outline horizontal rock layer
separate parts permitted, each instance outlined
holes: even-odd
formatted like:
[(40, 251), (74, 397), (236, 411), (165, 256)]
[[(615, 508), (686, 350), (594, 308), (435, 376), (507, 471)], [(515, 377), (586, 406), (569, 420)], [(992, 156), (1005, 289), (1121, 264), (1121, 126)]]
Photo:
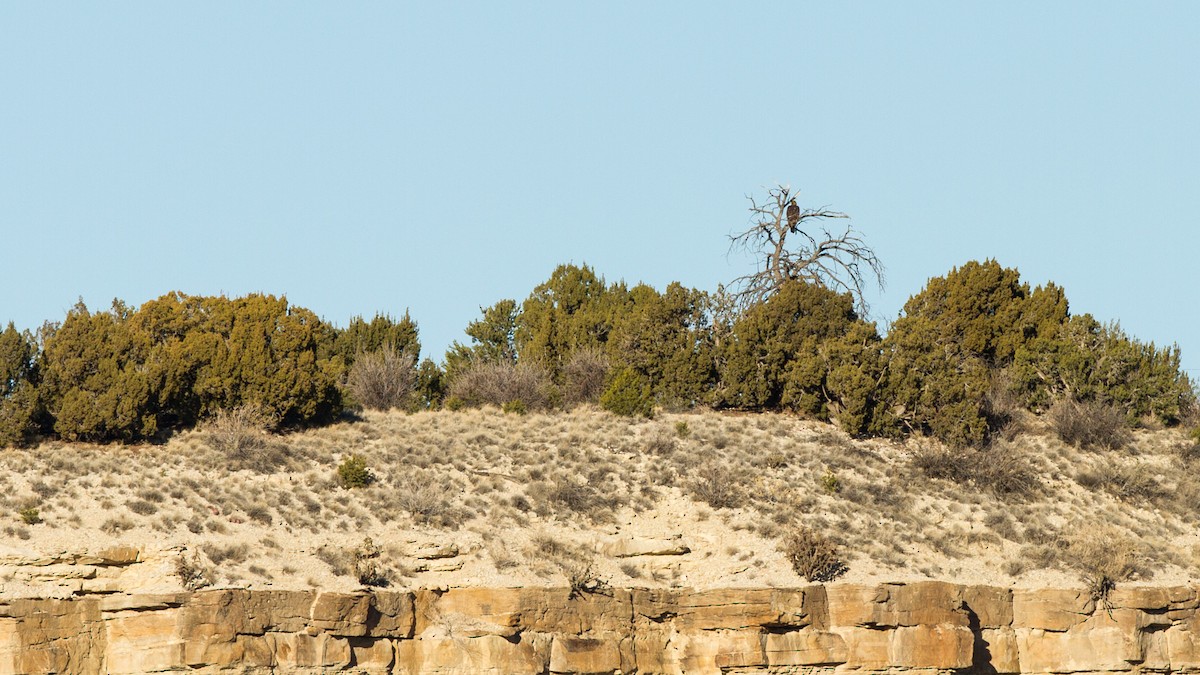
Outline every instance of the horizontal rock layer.
[(1010, 673), (1200, 672), (1200, 587), (1118, 589), (1101, 603), (1076, 590), (1018, 590), (926, 582), (867, 586), (837, 584), (790, 589), (616, 589), (580, 594), (550, 588), (485, 588), (347, 593), (229, 589), (184, 593), (87, 595), (69, 599), (0, 599), (0, 673), (141, 673), (167, 671), (270, 673), (586, 673), (736, 673), (911, 672)]

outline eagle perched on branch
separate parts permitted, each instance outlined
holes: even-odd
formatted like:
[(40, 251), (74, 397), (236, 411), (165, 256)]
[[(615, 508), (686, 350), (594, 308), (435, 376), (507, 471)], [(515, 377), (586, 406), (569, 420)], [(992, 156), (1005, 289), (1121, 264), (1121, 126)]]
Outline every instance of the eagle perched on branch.
[(790, 230), (794, 233), (800, 218), (800, 210), (793, 197), (789, 202), (786, 211), (787, 222)]

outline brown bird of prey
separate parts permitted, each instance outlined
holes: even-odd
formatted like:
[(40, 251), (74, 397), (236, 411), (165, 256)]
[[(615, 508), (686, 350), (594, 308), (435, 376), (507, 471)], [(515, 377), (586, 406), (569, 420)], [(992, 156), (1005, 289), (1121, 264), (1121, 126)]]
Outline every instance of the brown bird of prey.
[(786, 215), (789, 228), (794, 232), (797, 225), (800, 219), (800, 209), (795, 202), (794, 197), (789, 202), (786, 211)]

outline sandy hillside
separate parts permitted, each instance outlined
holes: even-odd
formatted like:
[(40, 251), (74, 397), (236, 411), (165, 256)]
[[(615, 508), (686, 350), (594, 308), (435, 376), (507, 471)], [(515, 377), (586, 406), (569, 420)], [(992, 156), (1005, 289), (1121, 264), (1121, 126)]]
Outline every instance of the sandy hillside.
[[(652, 420), (630, 420), (595, 410), (521, 415), (488, 409), (453, 412), (365, 414), (358, 420), (288, 435), (232, 437), (203, 430), (184, 433), (158, 446), (92, 446), (57, 444), (0, 451), (0, 506), (4, 521), (0, 557), (94, 551), (124, 543), (187, 561), (193, 585), (349, 589), (365, 584), (393, 587), (579, 585), (720, 587), (793, 586), (805, 583), (783, 552), (798, 525), (832, 545), (845, 570), (839, 581), (865, 582), (937, 579), (1021, 587), (1087, 585), (1103, 574), (1127, 583), (1182, 584), (1198, 573), (1200, 484), (1188, 462), (1194, 446), (1180, 430), (1137, 431), (1117, 450), (1089, 451), (1069, 446), (1033, 417), (985, 452), (951, 453), (930, 440), (852, 440), (831, 426), (784, 415), (662, 414)], [(353, 455), (362, 459), (374, 480), (364, 487), (346, 487), (337, 470)], [(4, 593), (21, 592), (22, 578), (0, 578)]]

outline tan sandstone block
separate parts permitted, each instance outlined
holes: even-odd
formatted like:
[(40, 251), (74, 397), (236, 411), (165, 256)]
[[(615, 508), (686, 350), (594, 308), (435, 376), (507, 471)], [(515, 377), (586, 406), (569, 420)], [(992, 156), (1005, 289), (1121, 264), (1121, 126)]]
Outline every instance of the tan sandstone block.
[(604, 546), (605, 553), (613, 557), (622, 558), (641, 556), (674, 556), (685, 555), (691, 552), (690, 548), (679, 534), (667, 538), (623, 537), (609, 543)]
[(862, 669), (877, 668), (887, 668), (890, 664), (890, 657), (889, 652), (891, 631), (861, 627), (835, 627), (830, 630), (843, 638), (847, 648), (845, 667)]
[(1187, 669), (1200, 669), (1200, 633), (1195, 632), (1185, 625), (1178, 625), (1170, 628), (1163, 632), (1166, 642), (1167, 659), (1172, 669), (1178, 670)]
[(780, 595), (769, 589), (721, 589), (698, 591), (682, 589), (636, 589), (631, 592), (634, 614), (655, 621), (667, 619), (680, 631), (756, 628), (771, 625), (791, 625), (801, 621), (795, 610), (803, 607), (803, 591), (798, 599), (792, 595)]
[(522, 625), (524, 612), (528, 609), (522, 601), (521, 589), (454, 588), (442, 592), (422, 590), (416, 592), (415, 601), (417, 619), (414, 630), (418, 633), (423, 633), (429, 625), (454, 620), (459, 616), (461, 621), (475, 625), (467, 637), (490, 635), (512, 636), (516, 634)]
[(352, 662), (350, 645), (347, 638), (339, 637), (328, 634), (309, 635), (301, 633), (271, 634), (268, 643), (272, 651), (275, 665), (285, 669), (298, 668), (342, 669)]
[(845, 663), (848, 657), (848, 650), (844, 640), (841, 636), (832, 633), (804, 630), (766, 635), (765, 654), (768, 666), (788, 666), (839, 665)]
[(166, 594), (117, 594), (108, 596), (99, 600), (100, 612), (141, 611), (158, 610), (182, 606), (191, 597), (187, 593), (168, 593)]
[(138, 547), (124, 546), (116, 546), (103, 549), (93, 555), (99, 561), (95, 564), (117, 566), (128, 565), (139, 562), (141, 558), (141, 551)]
[(1112, 607), (1141, 609), (1157, 614), (1180, 609), (1193, 610), (1200, 606), (1200, 589), (1192, 586), (1173, 586), (1169, 587), (1124, 587), (1113, 589), (1107, 597)]
[(276, 665), (274, 636), (252, 635), (237, 635), (230, 639), (226, 638), (217, 640), (185, 643), (185, 664), (191, 669), (231, 670), (240, 669), (246, 672), (255, 672), (254, 669), (273, 669)]
[(179, 631), (180, 610), (174, 608), (148, 611), (122, 612), (105, 617), (105, 640), (107, 647), (107, 666), (114, 673), (139, 673), (182, 668), (185, 664), (185, 642)]
[(902, 626), (891, 631), (890, 643), (888, 651), (889, 665), (893, 667), (918, 668), (953, 669), (965, 668), (972, 665), (973, 658), (974, 636), (967, 627), (944, 625)]
[(595, 593), (572, 596), (568, 588), (520, 588), (498, 589), (474, 588), (453, 588), (443, 592), (416, 591), (416, 616), (415, 631), (422, 634), (428, 626), (443, 622), (449, 622), (474, 635), (510, 635), (525, 631), (581, 635), (591, 633), (627, 633), (630, 627), (631, 603), (629, 590), (615, 589), (605, 594)]
[(620, 647), (617, 641), (563, 636), (555, 636), (551, 644), (549, 669), (551, 673), (565, 673), (594, 674), (611, 673), (624, 670)]
[(962, 598), (964, 605), (964, 610), (974, 613), (978, 620), (981, 629), (1010, 627), (1013, 621), (1013, 594), (1011, 589), (986, 586), (967, 586), (962, 589)]
[(668, 661), (682, 673), (705, 673), (718, 674), (730, 669), (760, 667), (766, 665), (766, 657), (764, 647), (764, 637), (761, 633), (737, 630), (704, 630), (673, 635), (668, 645)]
[(103, 629), (97, 604), (94, 600), (57, 600), (13, 599), (0, 606), (0, 646), (0, 673), (46, 673), (53, 672), (91, 674), (101, 674)]
[(1060, 632), (1065, 631), (1081, 623), (1091, 616), (1095, 609), (1095, 601), (1083, 590), (1059, 589), (1020, 589), (1013, 592), (1013, 627), (1019, 629), (1037, 629)]
[(876, 586), (848, 585), (834, 584), (825, 587), (827, 596), (829, 623), (830, 628), (865, 626), (874, 624), (877, 618), (879, 605), (887, 601), (888, 593), (885, 588)]
[(370, 612), (372, 597), (364, 593), (339, 593), (321, 592), (316, 596), (311, 609), (311, 625), (313, 629), (337, 636), (361, 636), (366, 634), (368, 617)]
[(878, 625), (908, 627), (939, 625), (964, 627), (968, 626), (968, 617), (963, 607), (963, 586), (939, 581), (928, 581), (906, 584), (887, 584), (888, 596), (876, 621)]
[(1023, 673), (1116, 671), (1130, 670), (1130, 663), (1125, 659), (1127, 652), (1126, 637), (1120, 629), (1110, 624), (1109, 626), (1063, 632), (1024, 628), (1015, 629), (1019, 653), (1020, 669)]
[(1017, 637), (1012, 628), (985, 628), (980, 631), (977, 640), (977, 649), (980, 655), (997, 673), (1008, 674), (1020, 673), (1020, 666)]
[(380, 592), (373, 594), (370, 606), (371, 611), (369, 628), (371, 636), (384, 637), (409, 638), (414, 634), (414, 599), (412, 594), (407, 592)]
[(539, 641), (522, 639), (519, 643), (513, 643), (500, 636), (485, 636), (470, 638), (426, 636), (422, 634), (411, 640), (401, 640), (396, 643), (396, 663), (395, 672), (404, 675), (541, 675), (546, 672), (548, 665), (548, 654), (542, 655), (537, 648)]
[(351, 651), (352, 660), (356, 669), (369, 673), (390, 673), (395, 662), (395, 645), (392, 639), (386, 638), (356, 637), (358, 638), (346, 638)]
[(885, 627), (941, 624), (960, 626), (968, 626), (968, 616), (963, 608), (962, 586), (933, 581), (908, 584), (884, 584), (877, 586), (833, 585), (827, 587), (830, 627), (872, 626)]

